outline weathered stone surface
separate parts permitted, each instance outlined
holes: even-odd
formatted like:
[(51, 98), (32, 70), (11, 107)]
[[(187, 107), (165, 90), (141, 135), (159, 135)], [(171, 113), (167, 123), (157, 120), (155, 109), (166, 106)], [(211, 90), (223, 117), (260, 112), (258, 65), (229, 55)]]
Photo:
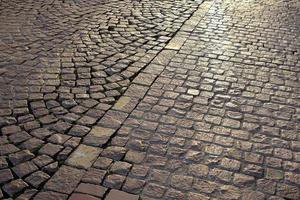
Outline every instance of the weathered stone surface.
[(265, 194), (264, 194), (261, 192), (257, 191), (245, 190), (242, 195), (242, 199), (245, 200), (257, 199), (258, 200), (264, 200), (265, 198)]
[(39, 190), (33, 189), (28, 189), (26, 190), (20, 195), (15, 199), (17, 200), (24, 200), (32, 198), (38, 191)]
[(241, 186), (248, 185), (254, 183), (255, 179), (254, 177), (242, 174), (240, 174), (236, 173), (235, 175), (234, 173), (233, 183), (236, 185)]
[(32, 138), (28, 140), (27, 140), (20, 145), (20, 146), (22, 149), (26, 149), (32, 151), (40, 148), (44, 143), (44, 141), (36, 138)]
[(189, 176), (174, 175), (173, 177), (172, 175), (170, 182), (171, 180), (171, 186), (178, 189), (185, 190), (189, 190), (191, 188), (193, 180), (193, 178)]
[(140, 198), (136, 195), (133, 195), (128, 193), (116, 190), (112, 189), (114, 190), (111, 190), (108, 194), (106, 198), (108, 200), (137, 200)]
[(124, 156), (126, 152), (126, 148), (115, 146), (110, 146), (103, 150), (103, 153), (102, 151), (101, 156), (107, 157), (112, 159), (115, 160), (121, 160)]
[(188, 173), (193, 176), (200, 177), (204, 177), (208, 175), (209, 170), (208, 166), (200, 164), (191, 164), (189, 167)]
[(18, 180), (14, 180), (4, 185), (2, 189), (11, 197), (12, 197), (16, 194), (20, 192), (27, 187), (29, 186), (26, 183), (20, 179), (16, 179)]
[(299, 187), (294, 186), (286, 184), (279, 183), (278, 185), (277, 183), (277, 194), (282, 197), (296, 200), (297, 199), (300, 197), (300, 191)]
[(4, 135), (8, 135), (19, 132), (21, 131), (20, 127), (15, 125), (10, 125), (12, 126), (6, 126), (2, 128), (1, 127), (1, 131)]
[(51, 174), (51, 175), (57, 171), (58, 167), (58, 162), (54, 162), (50, 164), (49, 164), (44, 167), (43, 166), (43, 171), (44, 171), (49, 174)]
[(220, 193), (219, 193), (217, 198), (226, 199), (239, 199), (241, 195), (241, 194), (240, 190), (236, 187), (228, 185), (224, 185), (220, 186), (220, 190), (219, 188)]
[(12, 168), (12, 170), (16, 173), (18, 177), (22, 178), (22, 177), (32, 173), (38, 170), (38, 168), (33, 162), (29, 161), (28, 161), (24, 163), (22, 163)]
[(69, 139), (71, 138), (70, 136), (62, 134), (54, 134), (46, 140), (48, 140), (48, 141), (53, 143), (56, 144), (60, 144), (60, 145), (64, 143)]
[(90, 167), (96, 159), (100, 153), (101, 151), (101, 149), (97, 147), (93, 147), (85, 145), (81, 145), (70, 155), (71, 156), (67, 159), (66, 164), (77, 167), (86, 169)]
[(72, 127), (68, 133), (69, 135), (76, 136), (83, 136), (87, 134), (90, 130), (90, 128), (85, 126), (80, 125), (76, 125)]
[(10, 162), (14, 163), (12, 164), (15, 165), (16, 165), (22, 162), (27, 161), (33, 158), (34, 158), (34, 153), (33, 155), (30, 151), (26, 150), (25, 150), (18, 152), (14, 154), (10, 154), (9, 157)]
[(32, 174), (25, 179), (25, 181), (36, 188), (38, 188), (43, 182), (47, 181), (50, 177), (49, 175), (41, 171), (37, 171), (39, 172), (36, 172)]
[(145, 185), (146, 182), (143, 180), (136, 179), (132, 178), (126, 178), (126, 182), (125, 182), (123, 187), (122, 189), (127, 192), (135, 194), (139, 194), (142, 190), (144, 185)]
[(0, 156), (9, 154), (19, 151), (19, 147), (18, 149), (15, 145), (11, 144), (4, 144), (6, 145), (1, 145), (0, 148)]
[(76, 190), (74, 191), (81, 193), (87, 194), (98, 197), (103, 197), (105, 193), (107, 190), (108, 189), (101, 186), (92, 184), (82, 183), (76, 188)]
[(109, 188), (120, 189), (122, 185), (125, 180), (126, 177), (124, 176), (119, 175), (115, 174), (113, 174), (106, 176), (106, 177), (103, 183), (104, 186)]
[(4, 157), (0, 157), (0, 169), (3, 169), (8, 167), (8, 164), (6, 160), (6, 157), (2, 156)]
[(101, 199), (90, 195), (77, 193), (73, 193), (70, 197), (69, 200), (101, 200)]
[(183, 45), (187, 38), (186, 36), (179, 35), (177, 34), (168, 44), (166, 47), (166, 49), (175, 50), (179, 50)]
[(276, 182), (275, 182), (271, 180), (263, 179), (259, 179), (258, 181), (257, 179), (257, 184), (258, 190), (265, 192), (265, 193), (274, 194), (276, 189)]
[(100, 184), (104, 178), (107, 172), (104, 170), (94, 168), (90, 168), (84, 175), (82, 179), (83, 183), (84, 182), (95, 184)]
[(154, 80), (157, 76), (153, 74), (145, 73), (138, 73), (140, 74), (136, 77), (135, 78), (133, 81), (133, 83), (137, 83), (137, 84), (150, 86), (153, 82)]
[(84, 139), (84, 143), (89, 145), (100, 146), (104, 145), (110, 138), (110, 137), (114, 134), (115, 130), (110, 128), (97, 127), (96, 125)]
[(166, 192), (165, 197), (169, 199), (184, 199), (185, 197), (185, 193), (179, 191), (172, 188), (170, 189)]
[(125, 158), (124, 159), (124, 160), (129, 162), (132, 163), (140, 163), (145, 159), (146, 155), (146, 153), (145, 152), (141, 152), (133, 150), (129, 150), (126, 154)]
[(44, 145), (39, 151), (40, 154), (44, 154), (48, 155), (52, 157), (54, 156), (64, 148), (60, 145), (52, 144), (53, 143), (48, 143)]
[(151, 197), (160, 198), (163, 196), (166, 190), (166, 187), (158, 185), (159, 184), (150, 183), (146, 185), (143, 190), (143, 194), (144, 194)]
[(50, 136), (52, 133), (53, 132), (45, 128), (39, 128), (34, 130), (33, 130), (29, 133), (32, 135), (38, 138), (43, 139), (46, 137)]
[(209, 198), (209, 197), (203, 194), (200, 194), (191, 192), (187, 194), (187, 200), (195, 200), (202, 199), (200, 200), (204, 199), (202, 200), (208, 200)]
[(66, 166), (62, 166), (46, 184), (45, 187), (45, 189), (47, 189), (58, 192), (66, 194), (69, 194), (73, 192), (81, 179), (84, 173), (84, 171), (72, 167)]
[(113, 173), (123, 175), (127, 175), (130, 170), (130, 169), (132, 165), (126, 162), (116, 161), (118, 162), (114, 162), (111, 167), (110, 170)]
[(93, 166), (97, 168), (104, 169), (108, 169), (111, 164), (113, 161), (112, 159), (104, 157), (100, 157), (94, 162)]
[(68, 197), (68, 195), (55, 192), (49, 191), (45, 191), (47, 192), (40, 192), (32, 199), (37, 200), (66, 200)]
[(146, 93), (148, 89), (148, 87), (143, 86), (135, 84), (134, 84), (130, 85), (130, 86), (124, 95), (130, 97), (142, 98)]
[(11, 169), (2, 169), (4, 170), (0, 170), (0, 184), (2, 184), (13, 179), (13, 175), (10, 170)]
[(134, 109), (138, 102), (138, 99), (136, 98), (124, 96), (120, 98), (116, 103), (113, 108), (114, 109), (129, 113)]
[(65, 147), (62, 151), (58, 153), (57, 157), (56, 157), (58, 161), (62, 161), (66, 160), (73, 150), (73, 148), (72, 148), (68, 146), (69, 147)]

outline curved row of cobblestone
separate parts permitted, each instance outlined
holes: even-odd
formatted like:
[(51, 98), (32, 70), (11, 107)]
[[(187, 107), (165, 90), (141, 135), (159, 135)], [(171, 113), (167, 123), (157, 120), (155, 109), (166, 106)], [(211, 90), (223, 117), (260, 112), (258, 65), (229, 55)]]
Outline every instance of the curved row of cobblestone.
[(59, 0), (49, 1), (19, 1), (2, 1), (0, 7), (0, 81), (1, 85), (0, 90), (0, 124), (1, 130), (0, 145), (0, 197), (10, 197), (18, 199), (31, 198), (55, 172), (75, 148), (81, 143), (83, 138), (127, 88), (133, 79), (154, 57), (165, 45), (199, 4), (189, 0), (183, 4), (181, 1), (111, 1), (95, 0), (63, 1)]

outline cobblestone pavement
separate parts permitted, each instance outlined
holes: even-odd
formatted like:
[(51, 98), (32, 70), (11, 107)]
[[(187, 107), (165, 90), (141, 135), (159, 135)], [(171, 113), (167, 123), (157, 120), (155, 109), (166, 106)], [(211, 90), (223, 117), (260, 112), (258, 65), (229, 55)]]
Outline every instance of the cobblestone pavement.
[(296, 0), (243, 0), (187, 1), (163, 1), (143, 0), (139, 1), (69, 0), (37, 1), (5, 0), (0, 3), (0, 197), (4, 199), (107, 200), (145, 200), (164, 199), (193, 200), (218, 199), (267, 200), (300, 199), (300, 40), (300, 2)]

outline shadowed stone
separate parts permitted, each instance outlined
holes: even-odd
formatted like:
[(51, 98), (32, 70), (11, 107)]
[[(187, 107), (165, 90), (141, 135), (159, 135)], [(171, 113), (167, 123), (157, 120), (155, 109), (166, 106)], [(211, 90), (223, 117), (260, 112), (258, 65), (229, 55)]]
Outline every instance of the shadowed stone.
[(13, 179), (13, 176), (10, 170), (11, 169), (2, 169), (4, 170), (0, 170), (0, 184), (2, 184), (8, 181)]
[(39, 187), (42, 183), (49, 179), (50, 177), (49, 175), (41, 171), (37, 171), (39, 172), (36, 172), (32, 174), (25, 179), (25, 181), (35, 187), (35, 188)]
[(33, 162), (29, 161), (28, 161), (24, 163), (22, 163), (12, 168), (13, 170), (20, 178), (29, 174), (33, 172), (38, 170), (38, 168)]
[(2, 187), (3, 191), (5, 191), (8, 195), (12, 197), (13, 196), (17, 193), (22, 191), (25, 188), (29, 186), (22, 180), (20, 179), (16, 179), (18, 180), (14, 180), (7, 184)]
[(9, 157), (10, 162), (11, 162), (15, 165), (19, 164), (20, 163), (31, 159), (34, 158), (34, 153), (33, 155), (30, 151), (26, 150), (25, 150), (18, 152), (14, 154), (10, 154)]
[(46, 184), (45, 187), (45, 189), (47, 189), (62, 193), (69, 194), (75, 189), (82, 177), (84, 173), (84, 171), (72, 167), (66, 166), (62, 166)]

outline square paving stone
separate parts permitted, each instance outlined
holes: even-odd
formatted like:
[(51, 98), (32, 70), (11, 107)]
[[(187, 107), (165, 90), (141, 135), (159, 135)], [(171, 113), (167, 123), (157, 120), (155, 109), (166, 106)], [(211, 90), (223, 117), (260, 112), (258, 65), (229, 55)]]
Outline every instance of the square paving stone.
[(35, 189), (28, 189), (26, 190), (20, 195), (15, 199), (18, 200), (28, 200), (32, 198), (30, 197), (32, 197), (39, 191)]
[(110, 128), (115, 128), (115, 129), (119, 128), (124, 121), (125, 121), (128, 116), (128, 114), (120, 111), (113, 110), (109, 110), (98, 123), (99, 125)]
[(34, 162), (28, 161), (24, 163), (22, 163), (12, 168), (13, 170), (20, 178), (34, 172), (38, 170), (38, 167), (33, 163)]
[(19, 150), (15, 145), (11, 144), (8, 144), (4, 145), (0, 145), (0, 156), (9, 154), (19, 151)]
[(84, 170), (82, 170), (67, 166), (62, 166), (46, 184), (45, 187), (45, 189), (53, 190), (54, 191), (67, 194), (71, 194), (72, 192), (76, 187), (80, 181), (84, 173)]
[(32, 199), (35, 200), (66, 200), (68, 197), (68, 195), (55, 192), (49, 191), (45, 191), (47, 192), (40, 192)]
[(127, 175), (132, 165), (126, 162), (116, 161), (118, 162), (114, 162), (110, 169), (111, 172), (117, 174), (123, 175)]
[(36, 188), (38, 187), (44, 182), (50, 178), (51, 177), (47, 174), (41, 171), (37, 171), (39, 172), (36, 172), (32, 174), (25, 179), (25, 181)]
[(57, 153), (63, 149), (64, 148), (60, 145), (56, 145), (51, 143), (48, 143), (44, 145), (39, 151), (40, 154), (44, 154), (48, 155), (52, 157), (56, 155)]
[(95, 168), (106, 169), (110, 166), (113, 161), (112, 159), (104, 157), (99, 157), (93, 165)]
[(134, 193), (134, 194), (138, 194), (142, 191), (144, 184), (145, 186), (145, 181), (143, 180), (136, 179), (132, 178), (126, 178), (126, 181), (122, 189), (123, 190), (127, 192)]
[(83, 183), (84, 182), (95, 184), (100, 184), (104, 178), (107, 172), (108, 171), (94, 168), (90, 168), (84, 175), (82, 179)]
[(130, 194), (122, 191), (119, 191), (114, 189), (110, 191), (107, 196), (105, 200), (138, 200), (139, 198), (139, 196)]
[(127, 90), (125, 94), (126, 96), (133, 97), (142, 98), (146, 93), (148, 89), (148, 87), (143, 86), (135, 84), (132, 84)]
[(157, 76), (153, 74), (149, 73), (139, 73), (137, 77), (133, 80), (134, 81), (132, 82), (137, 84), (150, 86), (153, 82)]
[(9, 140), (13, 142), (15, 144), (17, 144), (25, 141), (31, 138), (31, 137), (27, 132), (23, 131), (21, 132), (20, 132), (13, 134), (9, 136)]
[(104, 186), (110, 188), (120, 189), (126, 177), (124, 176), (119, 175), (115, 174), (110, 174), (112, 175), (108, 175), (105, 179), (103, 183)]
[(105, 144), (110, 138), (114, 133), (115, 131), (115, 129), (106, 128), (100, 127), (93, 127), (93, 128), (89, 134), (84, 138), (84, 143), (87, 144), (95, 146), (101, 146)]
[(34, 153), (33, 155), (30, 151), (26, 150), (25, 150), (18, 152), (14, 154), (10, 154), (9, 156), (9, 160), (13, 165), (17, 165), (18, 164), (29, 160), (33, 158), (34, 158)]
[(76, 125), (72, 127), (68, 133), (69, 135), (76, 136), (83, 136), (87, 134), (90, 130), (90, 128), (85, 126), (77, 125)]
[(40, 167), (40, 168), (45, 166), (54, 161), (53, 160), (51, 157), (50, 157), (46, 155), (40, 155), (38, 156), (32, 160), (34, 163), (35, 164), (39, 167)]
[(93, 147), (81, 144), (74, 152), (73, 152), (66, 162), (66, 164), (81, 168), (85, 168), (86, 169), (90, 167), (96, 159), (102, 150), (103, 149), (101, 149), (97, 147)]
[(20, 179), (16, 179), (18, 180), (14, 180), (7, 184), (2, 187), (3, 191), (5, 191), (8, 195), (12, 197), (13, 196), (17, 193), (23, 190), (25, 188), (29, 186), (22, 180)]
[(28, 140), (27, 140), (20, 145), (21, 148), (24, 149), (31, 150), (38, 149), (44, 142), (45, 141), (36, 138), (32, 138)]
[(67, 135), (61, 134), (55, 134), (53, 135), (46, 140), (55, 144), (59, 144), (61, 145), (67, 141), (67, 140), (71, 138), (72, 137)]
[(101, 156), (107, 157), (112, 159), (115, 160), (121, 160), (124, 156), (126, 153), (127, 149), (123, 147), (115, 146), (110, 146), (106, 148), (101, 154)]
[(138, 100), (139, 99), (130, 97), (122, 96), (115, 104), (113, 108), (114, 109), (125, 112), (129, 113), (135, 108), (138, 103)]
[(11, 126), (7, 126), (2, 128), (1, 130), (3, 135), (8, 135), (22, 131), (20, 130), (22, 129), (18, 126), (12, 125)]
[(4, 170), (0, 170), (0, 184), (2, 184), (13, 179), (13, 176), (10, 170), (11, 169), (2, 169)]
[(69, 199), (67, 200), (101, 200), (101, 199), (87, 194), (73, 193)]
[(107, 188), (97, 185), (85, 183), (80, 183), (80, 184), (76, 189), (75, 191), (81, 193), (89, 194), (90, 195), (99, 197), (103, 197), (105, 193), (107, 190)]

